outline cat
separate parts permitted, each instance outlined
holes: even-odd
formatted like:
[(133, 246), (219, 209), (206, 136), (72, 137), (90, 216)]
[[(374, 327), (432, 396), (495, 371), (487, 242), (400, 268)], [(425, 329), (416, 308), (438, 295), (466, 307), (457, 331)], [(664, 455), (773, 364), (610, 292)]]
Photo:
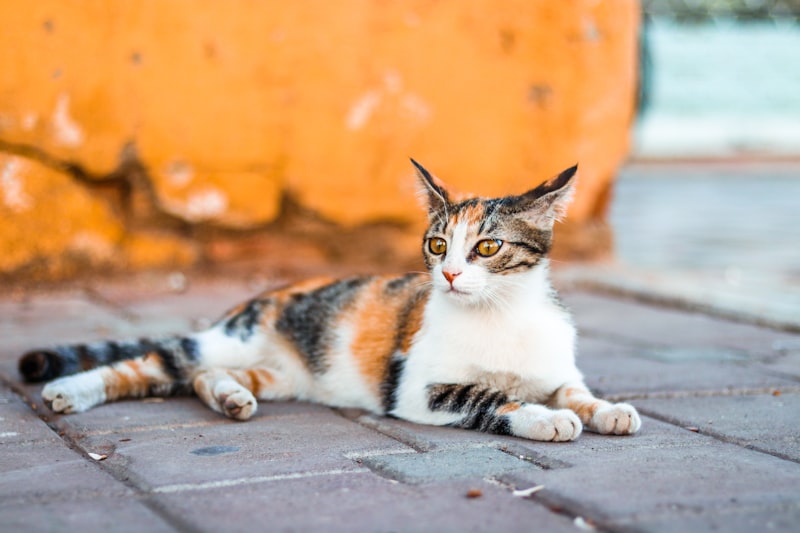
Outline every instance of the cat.
[(445, 185), (412, 159), (428, 213), (428, 226), (421, 243), (427, 272), (394, 276), (355, 277), (342, 280), (314, 279), (261, 294), (228, 312), (209, 329), (191, 335), (121, 342), (105, 341), (35, 350), (20, 357), (19, 371), (31, 383), (57, 378), (42, 389), (43, 402), (55, 413), (77, 413), (106, 402), (124, 398), (194, 393), (210, 408), (235, 420), (248, 420), (257, 410), (257, 400), (302, 399), (338, 407), (353, 407), (422, 424), (443, 425), (543, 441), (575, 440), (585, 428), (596, 433), (624, 435), (636, 433), (642, 424), (634, 406), (594, 398), (575, 363), (576, 327), (549, 283), (549, 253), (554, 223), (565, 211), (573, 192), (577, 165), (521, 195), (490, 199), (476, 198), (457, 200)]

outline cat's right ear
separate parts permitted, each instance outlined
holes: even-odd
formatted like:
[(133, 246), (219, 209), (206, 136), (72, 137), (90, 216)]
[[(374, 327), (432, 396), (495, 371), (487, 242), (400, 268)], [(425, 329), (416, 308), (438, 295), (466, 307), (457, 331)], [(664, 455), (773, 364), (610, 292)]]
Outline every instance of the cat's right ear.
[(449, 204), (449, 198), (446, 190), (428, 171), (412, 158), (411, 161), (415, 168), (421, 186), (421, 193), (426, 196), (428, 212), (431, 217), (435, 215), (446, 211)]

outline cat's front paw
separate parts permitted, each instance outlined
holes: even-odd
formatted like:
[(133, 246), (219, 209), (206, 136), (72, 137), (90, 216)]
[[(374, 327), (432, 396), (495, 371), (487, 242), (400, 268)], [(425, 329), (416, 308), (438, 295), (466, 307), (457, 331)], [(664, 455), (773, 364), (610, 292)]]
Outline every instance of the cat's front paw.
[(591, 430), (601, 434), (628, 435), (636, 433), (641, 428), (641, 420), (635, 408), (629, 404), (622, 403), (608, 405), (597, 410), (591, 420), (589, 426)]
[(521, 420), (514, 421), (514, 427), (520, 429), (514, 433), (532, 440), (560, 442), (574, 440), (582, 433), (582, 423), (576, 414), (569, 409), (551, 410), (542, 408), (527, 413), (524, 407), (517, 412)]
[(105, 385), (100, 376), (92, 374), (83, 374), (58, 379), (46, 385), (42, 391), (42, 400), (53, 412), (65, 414), (83, 412), (106, 401)]
[(255, 412), (257, 408), (257, 403), (256, 399), (251, 392), (243, 387), (241, 387), (223, 392), (219, 392), (216, 396), (223, 414), (231, 418), (238, 420), (248, 420)]

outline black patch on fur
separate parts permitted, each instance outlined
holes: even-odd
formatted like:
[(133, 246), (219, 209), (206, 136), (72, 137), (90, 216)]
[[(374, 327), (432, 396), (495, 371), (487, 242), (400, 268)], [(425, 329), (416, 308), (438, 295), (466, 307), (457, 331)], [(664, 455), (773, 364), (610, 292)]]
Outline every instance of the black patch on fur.
[(385, 377), (381, 383), (380, 388), (384, 413), (390, 413), (396, 407), (397, 401), (396, 392), (402, 376), (406, 360), (405, 356), (394, 355), (387, 366)]
[(252, 299), (245, 307), (242, 311), (228, 319), (224, 327), (225, 334), (231, 337), (237, 337), (244, 342), (248, 340), (254, 333), (254, 328), (259, 321), (265, 302), (259, 299)]
[(463, 414), (464, 417), (450, 426), (501, 434), (510, 434), (510, 424), (506, 416), (496, 414), (496, 409), (509, 402), (506, 394), (499, 390), (481, 387), (476, 384), (437, 384), (429, 386), (428, 406), (432, 411), (442, 410), (450, 412)]
[(327, 368), (325, 357), (331, 341), (329, 333), (331, 321), (352, 302), (358, 289), (371, 278), (359, 277), (333, 283), (307, 293), (294, 294), (282, 310), (275, 324), (276, 330), (281, 333), (294, 344), (305, 358), (309, 369), (314, 373), (323, 373)]
[(194, 362), (198, 360), (200, 355), (198, 343), (194, 339), (187, 337), (183, 337), (180, 341), (181, 347), (188, 361)]
[(18, 363), (18, 370), (25, 380), (31, 382), (37, 382), (46, 381), (62, 375), (64, 367), (64, 359), (60, 354), (53, 350), (36, 350), (27, 353), (22, 356)]
[(179, 347), (177, 346), (169, 347), (170, 341), (154, 341), (142, 338), (139, 342), (139, 356), (154, 355), (158, 357), (162, 363), (162, 367), (167, 374), (175, 380), (179, 380), (184, 377), (185, 372), (183, 367), (180, 363), (174, 349)]
[(391, 294), (399, 292), (403, 289), (413, 281), (417, 280), (422, 274), (414, 273), (408, 273), (400, 277), (393, 279), (387, 283), (385, 289), (386, 293)]

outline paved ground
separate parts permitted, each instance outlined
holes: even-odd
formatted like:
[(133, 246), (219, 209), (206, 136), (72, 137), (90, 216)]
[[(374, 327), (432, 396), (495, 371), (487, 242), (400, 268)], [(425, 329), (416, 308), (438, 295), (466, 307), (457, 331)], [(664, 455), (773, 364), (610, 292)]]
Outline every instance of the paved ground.
[[(264, 403), (255, 419), (242, 424), (217, 416), (193, 398), (118, 402), (78, 415), (54, 416), (41, 406), (39, 387), (19, 384), (15, 362), (21, 350), (53, 342), (196, 329), (253, 291), (259, 280), (190, 279), (183, 293), (170, 290), (183, 280), (153, 278), (135, 283), (96, 283), (90, 289), (4, 295), (0, 301), (0, 462), (0, 531), (572, 531), (589, 528), (613, 531), (798, 531), (800, 516), (800, 335), (568, 288), (563, 292), (581, 327), (580, 362), (590, 384), (605, 397), (632, 401), (644, 415), (643, 430), (634, 437), (604, 437), (588, 434), (569, 444), (537, 443), (452, 429), (428, 427), (304, 403)], [(513, 491), (539, 486), (544, 488), (524, 498)]]

